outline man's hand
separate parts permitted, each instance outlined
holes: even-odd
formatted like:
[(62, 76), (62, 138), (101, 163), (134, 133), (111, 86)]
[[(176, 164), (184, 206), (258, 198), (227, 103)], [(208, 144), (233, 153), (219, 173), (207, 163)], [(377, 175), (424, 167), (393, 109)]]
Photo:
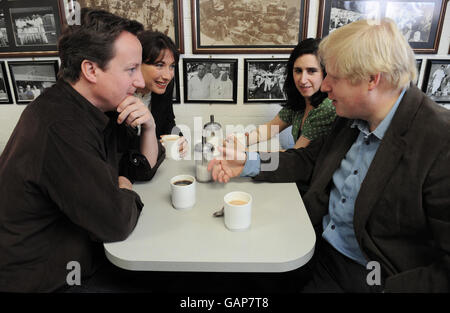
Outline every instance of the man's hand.
[(239, 176), (242, 172), (246, 161), (246, 154), (242, 149), (242, 145), (240, 145), (235, 136), (233, 141), (227, 139), (224, 143), (226, 147), (218, 147), (221, 156), (210, 161), (208, 165), (208, 171), (212, 171), (212, 177), (214, 181), (218, 181), (224, 183), (226, 183), (233, 177)]
[(129, 179), (123, 176), (119, 176), (118, 179), (119, 188), (122, 188), (132, 190), (132, 184)]
[(124, 122), (135, 129), (138, 125), (142, 125), (146, 129), (150, 129), (155, 128), (155, 123), (153, 117), (150, 112), (147, 106), (139, 99), (133, 96), (128, 96), (117, 106), (117, 111), (119, 114), (117, 121), (118, 124), (122, 124)]

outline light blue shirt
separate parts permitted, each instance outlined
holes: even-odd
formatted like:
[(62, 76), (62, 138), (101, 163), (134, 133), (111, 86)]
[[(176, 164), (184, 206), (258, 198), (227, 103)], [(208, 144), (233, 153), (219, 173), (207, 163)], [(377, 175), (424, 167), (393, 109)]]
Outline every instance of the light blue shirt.
[(356, 238), (353, 225), (354, 209), (355, 202), (362, 183), (366, 175), (370, 165), (383, 138), (385, 133), (389, 126), (401, 100), (406, 90), (404, 89), (394, 105), (386, 116), (373, 132), (370, 132), (368, 122), (360, 120), (355, 120), (351, 127), (358, 127), (360, 132), (356, 140), (349, 150), (338, 168), (333, 175), (332, 180), (333, 184), (331, 189), (328, 214), (323, 217), (323, 230), (322, 237), (326, 240), (337, 250), (348, 257), (365, 266), (368, 262), (363, 255)]
[[(368, 122), (360, 120), (355, 120), (351, 127), (358, 127), (360, 132), (356, 140), (349, 150), (338, 168), (333, 175), (332, 180), (333, 184), (331, 189), (328, 214), (323, 217), (323, 230), (322, 237), (326, 240), (337, 250), (348, 257), (365, 266), (368, 262), (363, 255), (356, 238), (353, 225), (354, 209), (355, 202), (362, 183), (384, 135), (389, 126), (401, 100), (406, 90), (404, 88), (396, 102), (387, 115), (374, 131), (370, 132)], [(260, 161), (259, 154), (250, 151), (241, 176), (256, 176), (260, 170)]]

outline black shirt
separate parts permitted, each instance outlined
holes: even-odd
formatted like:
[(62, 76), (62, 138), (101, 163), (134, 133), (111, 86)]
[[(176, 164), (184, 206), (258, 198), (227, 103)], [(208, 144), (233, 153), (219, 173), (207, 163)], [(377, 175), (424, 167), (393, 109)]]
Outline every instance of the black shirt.
[(161, 95), (152, 92), (150, 103), (150, 109), (156, 125), (156, 134), (159, 139), (161, 135), (173, 134), (183, 135), (178, 127), (176, 127), (175, 116), (173, 110), (173, 102), (172, 97), (174, 85), (173, 79), (167, 88), (165, 93)]
[(66, 277), (70, 271), (66, 268), (69, 261), (77, 261), (80, 265), (82, 277), (92, 274), (96, 267), (96, 254), (103, 256), (102, 242), (111, 242), (125, 239), (135, 227), (143, 205), (137, 193), (118, 187), (118, 173), (132, 179), (149, 180), (164, 158), (164, 149), (159, 145), (158, 163), (152, 169), (146, 158), (139, 153), (138, 138), (128, 126), (116, 124), (117, 114), (112, 112), (105, 114), (89, 102), (65, 82), (59, 81), (47, 90), (24, 110), (0, 158), (0, 291), (26, 292), (33, 291), (52, 291), (66, 284)]

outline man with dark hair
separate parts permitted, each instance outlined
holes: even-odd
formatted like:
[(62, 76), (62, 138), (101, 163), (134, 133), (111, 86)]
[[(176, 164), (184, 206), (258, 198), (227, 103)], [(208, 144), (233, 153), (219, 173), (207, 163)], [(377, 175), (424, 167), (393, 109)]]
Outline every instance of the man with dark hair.
[[(133, 96), (136, 89), (144, 87), (144, 81), (140, 71), (142, 48), (136, 34), (143, 29), (141, 23), (124, 19), (104, 11), (83, 9), (81, 13), (81, 24), (66, 28), (59, 41), (59, 52), (61, 60), (59, 79), (55, 85), (47, 89), (25, 109), (0, 158), (0, 291), (20, 292), (53, 291), (65, 286), (81, 274), (81, 284), (94, 273), (100, 263), (104, 261), (103, 243), (126, 239), (135, 226), (143, 205), (138, 195), (132, 189), (132, 180), (150, 180), (164, 157), (164, 150), (156, 138), (154, 120), (146, 105)], [(137, 127), (142, 131), (138, 137)]]

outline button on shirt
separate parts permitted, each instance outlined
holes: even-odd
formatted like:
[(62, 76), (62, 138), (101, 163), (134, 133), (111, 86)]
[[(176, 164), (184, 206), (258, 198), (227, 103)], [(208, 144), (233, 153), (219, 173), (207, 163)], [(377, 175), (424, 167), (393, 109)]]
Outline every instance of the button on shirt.
[(360, 120), (355, 120), (351, 127), (353, 128), (357, 127), (360, 131), (359, 135), (354, 143), (341, 162), (340, 166), (333, 175), (329, 204), (329, 214), (323, 217), (323, 232), (322, 237), (326, 240), (337, 250), (348, 257), (365, 266), (368, 262), (363, 255), (356, 238), (353, 225), (354, 209), (355, 202), (362, 183), (384, 135), (389, 126), (401, 100), (406, 90), (405, 88), (387, 115), (374, 131), (370, 132), (368, 122)]

